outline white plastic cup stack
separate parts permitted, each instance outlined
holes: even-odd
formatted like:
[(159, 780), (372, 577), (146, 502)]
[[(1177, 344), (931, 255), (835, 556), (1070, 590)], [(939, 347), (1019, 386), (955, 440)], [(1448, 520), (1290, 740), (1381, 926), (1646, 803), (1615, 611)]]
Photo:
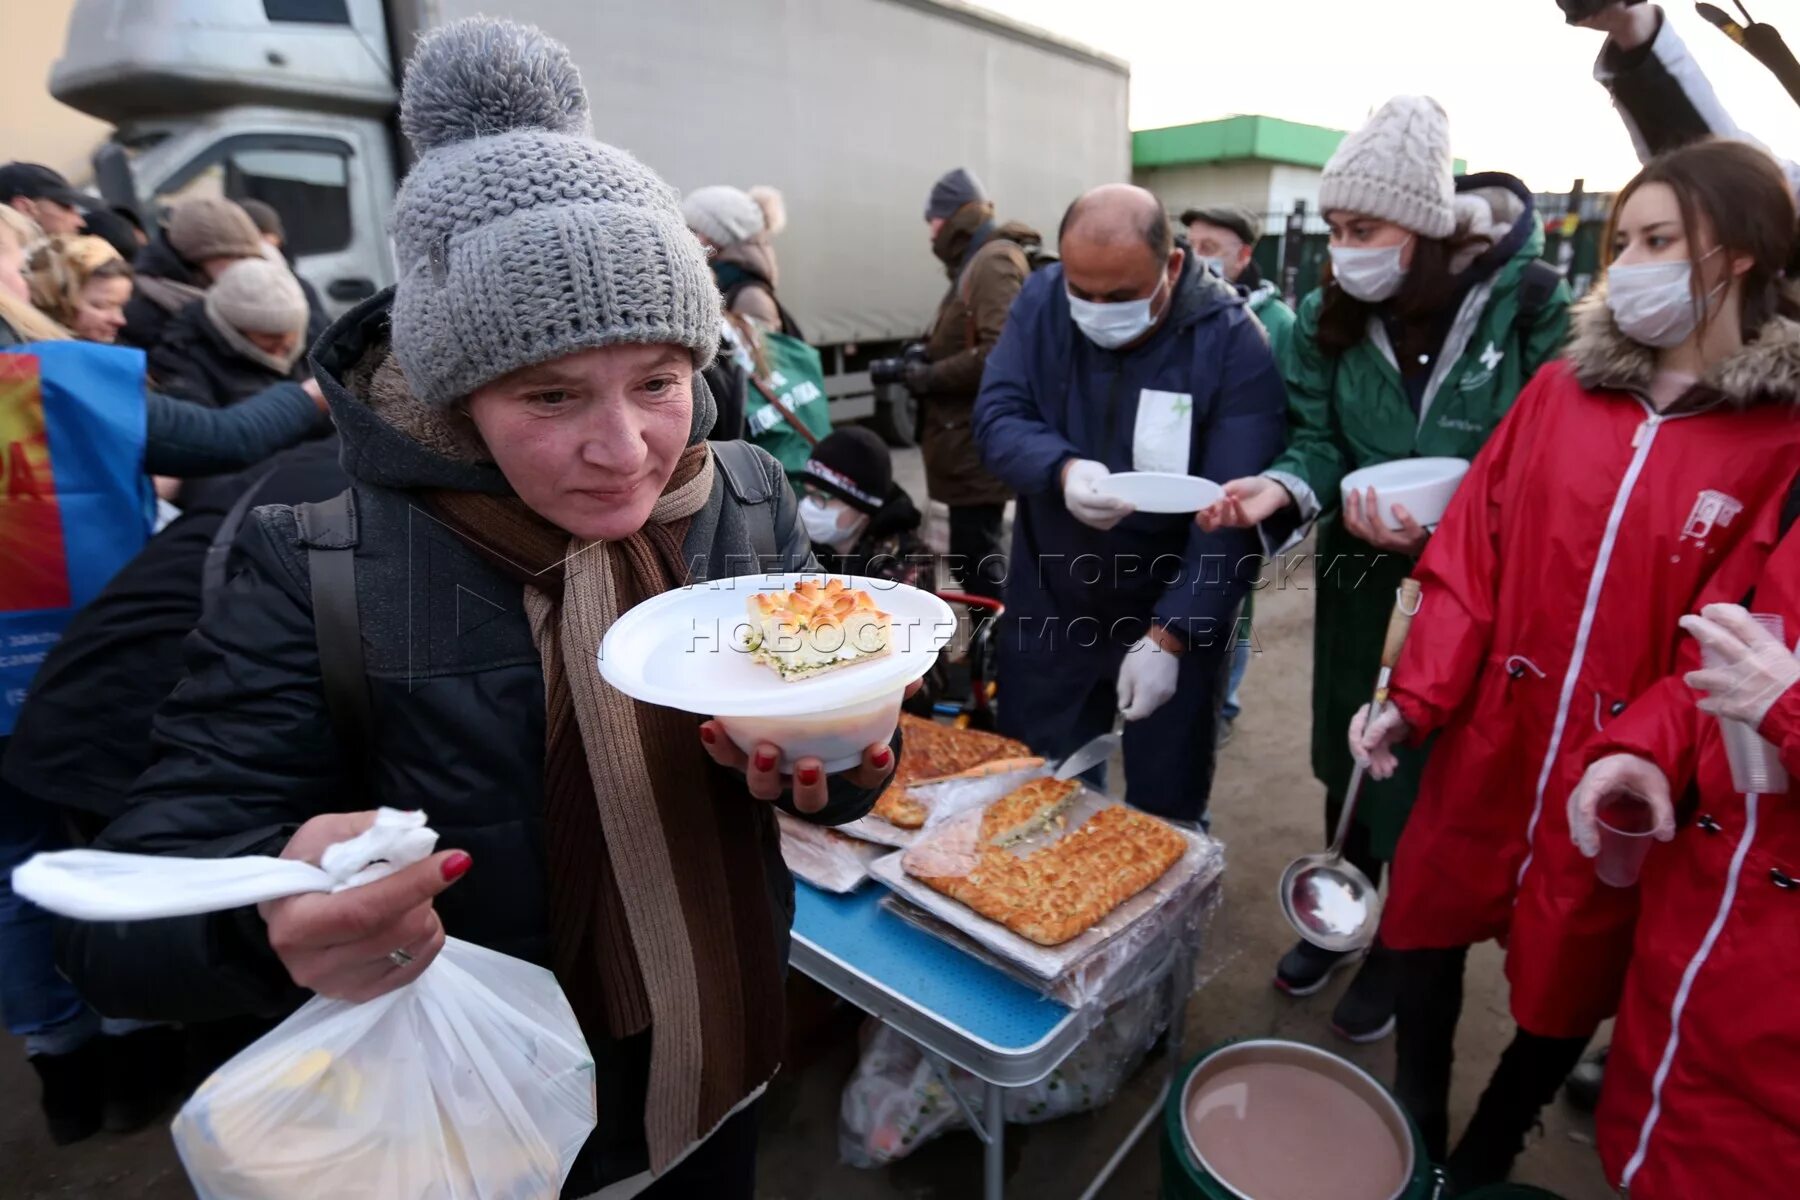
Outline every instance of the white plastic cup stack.
[[(1740, 792), (1767, 795), (1788, 793), (1790, 785), (1789, 775), (1774, 747), (1759, 735), (1754, 727), (1742, 721), (1720, 716), (1719, 722), (1735, 789)], [(1783, 618), (1778, 614), (1755, 613), (1752, 618), (1773, 636), (1786, 644)], [(1703, 644), (1702, 653), (1704, 665), (1710, 669), (1721, 665), (1716, 652)]]

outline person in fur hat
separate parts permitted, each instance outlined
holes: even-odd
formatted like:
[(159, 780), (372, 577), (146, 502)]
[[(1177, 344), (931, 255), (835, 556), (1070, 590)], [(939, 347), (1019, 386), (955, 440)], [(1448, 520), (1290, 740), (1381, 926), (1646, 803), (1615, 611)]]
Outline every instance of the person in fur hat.
[(778, 299), (779, 269), (773, 241), (786, 227), (787, 217), (782, 193), (770, 185), (756, 185), (745, 191), (729, 185), (712, 185), (693, 190), (682, 201), (681, 212), (689, 227), (705, 246), (728, 313), (750, 318), (766, 328), (805, 340), (798, 323)]
[[(1579, 306), (1568, 351), (1534, 377), (1476, 459), (1413, 573), (1423, 595), (1391, 684), (1392, 704), (1373, 718), (1365, 707), (1350, 724), (1349, 749), (1379, 779), (1394, 773), (1397, 745), (1435, 739), (1393, 863), (1380, 939), (1400, 961), (1396, 1092), (1420, 1124), (1434, 1161), (1446, 1150), (1448, 1088), (1467, 948), (1490, 937), (1505, 941), (1511, 1010), (1518, 1027), (1447, 1166), (1458, 1192), (1505, 1179), (1529, 1129), (1620, 998), (1639, 903), (1636, 889), (1607, 887), (1571, 841), (1567, 802), (1608, 723), (1675, 668), (1681, 618), (1711, 594), (1741, 598), (1762, 573), (1800, 470), (1800, 307), (1781, 275), (1795, 241), (1795, 203), (1780, 169), (1760, 147), (1709, 140), (1656, 158), (1617, 195), (1605, 243), (1613, 254), (1602, 286)], [(1674, 815), (1662, 804), (1655, 836), (1674, 836)], [(1677, 1188), (1657, 1195), (1751, 1194)]]

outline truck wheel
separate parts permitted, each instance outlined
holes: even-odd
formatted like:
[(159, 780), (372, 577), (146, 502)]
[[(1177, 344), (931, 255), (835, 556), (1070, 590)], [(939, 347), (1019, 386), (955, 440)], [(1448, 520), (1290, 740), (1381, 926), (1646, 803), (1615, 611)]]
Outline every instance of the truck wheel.
[(872, 429), (891, 447), (906, 448), (916, 445), (915, 432), (918, 412), (917, 399), (903, 389), (887, 389), (891, 395), (877, 400), (875, 413), (869, 422)]

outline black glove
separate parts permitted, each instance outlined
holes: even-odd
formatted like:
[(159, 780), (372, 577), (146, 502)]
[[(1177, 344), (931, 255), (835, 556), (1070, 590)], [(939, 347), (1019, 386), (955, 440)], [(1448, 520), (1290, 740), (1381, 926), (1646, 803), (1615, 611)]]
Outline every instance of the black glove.
[(931, 370), (931, 364), (920, 359), (908, 358), (902, 369), (902, 383), (915, 396), (923, 395), (929, 390), (928, 383)]

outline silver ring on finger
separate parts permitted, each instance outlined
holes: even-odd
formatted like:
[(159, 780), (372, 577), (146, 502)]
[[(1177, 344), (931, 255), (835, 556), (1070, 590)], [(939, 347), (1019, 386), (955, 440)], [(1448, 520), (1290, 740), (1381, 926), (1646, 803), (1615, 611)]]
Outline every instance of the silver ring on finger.
[(396, 948), (387, 955), (388, 960), (397, 968), (404, 969), (410, 966), (415, 960), (415, 956), (402, 948)]

